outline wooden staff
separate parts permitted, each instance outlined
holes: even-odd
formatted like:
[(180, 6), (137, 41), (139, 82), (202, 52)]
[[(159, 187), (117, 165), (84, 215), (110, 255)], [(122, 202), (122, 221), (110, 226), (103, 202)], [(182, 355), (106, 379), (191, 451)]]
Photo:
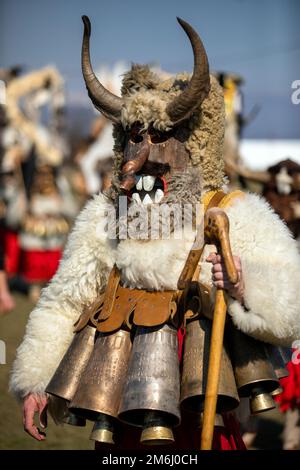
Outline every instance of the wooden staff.
[[(213, 320), (209, 360), (207, 384), (206, 388), (204, 408), (203, 424), (201, 436), (201, 450), (211, 450), (212, 446), (218, 391), (221, 362), (225, 321), (227, 308), (223, 289), (217, 289)], [(215, 243), (219, 248), (223, 257), (229, 280), (234, 284), (238, 281), (238, 274), (234, 264), (229, 238), (229, 221), (227, 215), (223, 210), (216, 208), (212, 208), (207, 211), (205, 217), (205, 235), (207, 239)]]

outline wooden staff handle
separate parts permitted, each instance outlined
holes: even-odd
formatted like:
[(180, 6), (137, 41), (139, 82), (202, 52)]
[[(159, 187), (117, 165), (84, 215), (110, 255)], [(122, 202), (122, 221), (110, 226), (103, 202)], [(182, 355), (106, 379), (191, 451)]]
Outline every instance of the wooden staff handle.
[(211, 208), (206, 212), (204, 222), (205, 229), (204, 229), (206, 238), (215, 243), (219, 246), (223, 257), (228, 277), (231, 283), (236, 284), (238, 280), (238, 275), (237, 271), (235, 267), (230, 244), (229, 235), (229, 220), (225, 212), (221, 209), (215, 208)]
[(225, 321), (226, 317), (226, 303), (224, 297), (224, 291), (221, 289), (217, 289), (216, 296), (212, 329), (210, 349), (207, 382), (205, 397), (203, 423), (201, 438), (201, 450), (211, 450), (212, 446), (214, 430), (214, 426), (216, 411), (219, 381), (221, 362), (223, 342)]
[[(203, 424), (201, 436), (201, 450), (211, 450), (212, 447), (217, 401), (222, 352), (226, 314), (227, 308), (223, 289), (217, 289), (212, 328), (207, 381), (205, 396)], [(205, 235), (218, 244), (222, 253), (230, 282), (236, 283), (238, 279), (238, 275), (234, 263), (230, 246), (229, 235), (229, 221), (227, 215), (222, 210), (213, 208), (208, 211), (205, 218)]]

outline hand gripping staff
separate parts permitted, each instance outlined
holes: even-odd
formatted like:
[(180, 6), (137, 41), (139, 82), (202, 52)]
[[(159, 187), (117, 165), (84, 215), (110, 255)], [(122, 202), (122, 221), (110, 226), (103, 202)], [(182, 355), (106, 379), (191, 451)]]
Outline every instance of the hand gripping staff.
[[(213, 319), (208, 371), (208, 375), (204, 406), (203, 424), (201, 438), (201, 450), (211, 450), (212, 446), (217, 399), (220, 371), (221, 360), (224, 331), (227, 307), (223, 289), (217, 289), (216, 296)], [(234, 284), (238, 282), (238, 274), (235, 267), (231, 250), (229, 238), (229, 221), (227, 215), (222, 209), (216, 208), (212, 208), (207, 210), (204, 221), (205, 226), (204, 230), (206, 240), (215, 243), (218, 249), (222, 255), (230, 282)]]

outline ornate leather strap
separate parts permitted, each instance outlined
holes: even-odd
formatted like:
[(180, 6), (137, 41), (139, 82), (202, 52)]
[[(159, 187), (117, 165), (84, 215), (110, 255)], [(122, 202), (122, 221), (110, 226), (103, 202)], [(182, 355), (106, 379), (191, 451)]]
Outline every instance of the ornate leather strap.
[(202, 205), (203, 203), (204, 209), (204, 214), (205, 214), (207, 210), (213, 207), (218, 207), (221, 201), (226, 195), (222, 190), (217, 190), (213, 191), (210, 191), (204, 194), (204, 195), (201, 200)]
[(174, 300), (174, 291), (165, 291), (161, 292), (147, 292), (140, 300), (136, 306), (133, 319), (133, 324), (148, 327), (161, 325), (167, 322), (171, 316), (172, 316), (176, 313), (177, 307), (176, 303)]
[(119, 286), (120, 278), (120, 274), (118, 269), (115, 264), (110, 274), (105, 292), (104, 302), (99, 317), (99, 321), (105, 320), (110, 317), (114, 307), (116, 296), (117, 290)]
[(134, 310), (138, 302), (143, 296), (146, 292), (142, 290), (125, 288), (119, 285), (117, 289), (116, 294), (112, 302), (110, 310), (110, 315), (103, 318), (100, 314), (99, 322), (97, 327), (98, 331), (105, 333), (114, 331), (120, 328), (124, 323), (130, 328), (130, 317)]
[[(186, 260), (185, 264), (178, 281), (178, 289), (183, 290), (189, 285), (193, 278), (196, 269), (200, 260), (205, 244), (201, 248), (197, 249), (191, 249)], [(226, 195), (223, 191), (212, 191), (205, 194), (202, 202), (204, 205), (204, 213), (212, 207), (218, 206)]]
[(151, 327), (160, 325), (165, 323), (176, 314), (177, 306), (175, 299), (177, 293), (173, 291), (151, 292), (139, 289), (133, 289), (125, 288), (119, 285), (116, 294), (110, 316), (103, 321), (100, 314), (97, 327), (98, 331), (105, 333), (111, 332), (121, 328), (122, 325), (126, 325), (130, 330), (133, 324), (137, 326)]
[(81, 314), (79, 318), (74, 325), (74, 333), (81, 331), (88, 323), (90, 323), (95, 326), (97, 326), (98, 318), (100, 312), (103, 305), (105, 294), (106, 293), (101, 293), (90, 306), (86, 306)]
[(239, 190), (235, 190), (235, 191), (225, 195), (224, 196), (220, 202), (218, 203), (218, 207), (222, 209), (223, 209), (232, 205), (232, 204), (236, 199), (243, 198), (245, 197), (245, 193)]

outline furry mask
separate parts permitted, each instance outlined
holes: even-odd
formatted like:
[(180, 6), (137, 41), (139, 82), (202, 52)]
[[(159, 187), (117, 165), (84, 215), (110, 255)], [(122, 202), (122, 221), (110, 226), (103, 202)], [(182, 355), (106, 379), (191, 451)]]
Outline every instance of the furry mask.
[(184, 200), (198, 200), (203, 192), (221, 187), (224, 182), (223, 149), (224, 125), (224, 106), (223, 91), (215, 78), (209, 75), (208, 61), (204, 47), (198, 35), (189, 24), (180, 19), (178, 21), (188, 36), (193, 48), (194, 58), (194, 70), (192, 75), (181, 74), (163, 81), (145, 65), (135, 65), (125, 74), (120, 97), (115, 96), (103, 87), (94, 74), (90, 61), (89, 42), (91, 27), (88, 17), (83, 17), (84, 25), (84, 32), (82, 50), (82, 70), (90, 98), (97, 109), (114, 122), (115, 156), (113, 186), (115, 194), (125, 193), (146, 205), (152, 201), (158, 203), (176, 199), (181, 201), (184, 193)]

